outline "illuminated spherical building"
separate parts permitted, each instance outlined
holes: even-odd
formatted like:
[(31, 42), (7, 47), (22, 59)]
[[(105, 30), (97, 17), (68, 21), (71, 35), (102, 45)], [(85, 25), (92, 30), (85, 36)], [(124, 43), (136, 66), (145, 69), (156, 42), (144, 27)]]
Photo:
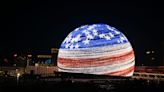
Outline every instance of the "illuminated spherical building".
[(58, 70), (62, 72), (80, 73), (91, 74), (104, 75), (125, 76), (132, 76), (134, 71), (135, 59), (133, 49), (131, 45), (125, 36), (119, 31), (115, 28), (105, 24), (94, 24), (90, 25), (84, 25), (72, 31), (65, 39), (62, 43), (60, 49), (59, 48), (57, 67), (58, 65)]

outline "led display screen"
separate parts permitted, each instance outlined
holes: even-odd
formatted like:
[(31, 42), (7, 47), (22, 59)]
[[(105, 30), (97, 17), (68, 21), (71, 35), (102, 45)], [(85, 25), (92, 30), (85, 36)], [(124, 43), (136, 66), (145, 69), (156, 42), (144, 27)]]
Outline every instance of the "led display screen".
[(58, 57), (57, 65), (58, 67), (58, 71), (63, 72), (79, 73), (90, 74), (102, 75), (119, 76), (132, 76), (134, 71), (135, 59), (134, 52), (132, 47), (130, 43), (123, 33), (114, 27), (110, 26), (106, 24), (92, 24), (88, 25), (83, 25), (75, 29), (71, 32), (68, 35), (62, 43), (59, 50)]

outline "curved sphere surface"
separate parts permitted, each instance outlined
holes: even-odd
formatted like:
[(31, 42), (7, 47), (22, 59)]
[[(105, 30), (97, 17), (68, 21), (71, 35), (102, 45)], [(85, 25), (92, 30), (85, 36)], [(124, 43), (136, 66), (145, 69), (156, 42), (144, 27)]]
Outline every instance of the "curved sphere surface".
[(59, 49), (57, 65), (58, 67), (58, 71), (63, 72), (79, 73), (92, 74), (103, 75), (124, 76), (132, 76), (134, 71), (135, 59), (135, 58), (132, 46), (124, 35), (124, 34), (115, 28), (105, 24), (94, 24), (90, 25), (84, 25), (72, 31), (65, 39), (62, 43), (60, 49)]

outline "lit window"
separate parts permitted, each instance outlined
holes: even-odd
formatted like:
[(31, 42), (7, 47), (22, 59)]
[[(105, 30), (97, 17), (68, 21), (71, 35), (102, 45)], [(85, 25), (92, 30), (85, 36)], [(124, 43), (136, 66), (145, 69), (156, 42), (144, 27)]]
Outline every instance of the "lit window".
[(150, 51), (147, 51), (146, 54), (150, 54)]

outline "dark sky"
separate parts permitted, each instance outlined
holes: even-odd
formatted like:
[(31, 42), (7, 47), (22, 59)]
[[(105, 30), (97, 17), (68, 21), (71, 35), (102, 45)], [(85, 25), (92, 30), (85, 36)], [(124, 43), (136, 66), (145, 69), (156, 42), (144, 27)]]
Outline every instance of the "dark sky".
[(63, 1), (59, 2), (53, 2), (57, 0), (50, 1), (44, 0), (46, 1), (36, 1), (32, 0), (32, 1), (27, 0), (27, 1), (21, 0), (23, 1), (4, 1), (0, 3), (0, 11), (1, 9), (0, 20), (1, 24), (0, 31), (0, 55), (5, 55), (17, 52), (29, 52), (38, 53), (49, 52), (51, 47), (55, 47), (59, 48), (61, 43), (67, 35), (67, 34), (80, 25), (98, 23), (105, 23), (115, 27), (124, 33), (132, 44), (136, 54), (137, 59), (142, 58), (142, 53), (146, 50), (150, 48), (155, 48), (159, 49), (164, 37), (162, 32), (163, 30), (163, 6), (162, 2), (157, 2), (157, 0), (153, 1), (149, 0), (145, 1), (144, 0), (140, 1), (136, 0), (136, 1), (130, 0), (132, 1), (127, 1), (121, 0), (120, 2), (108, 0), (104, 2), (100, 0), (93, 2), (87, 2), (82, 0), (74, 2), (67, 2)]

